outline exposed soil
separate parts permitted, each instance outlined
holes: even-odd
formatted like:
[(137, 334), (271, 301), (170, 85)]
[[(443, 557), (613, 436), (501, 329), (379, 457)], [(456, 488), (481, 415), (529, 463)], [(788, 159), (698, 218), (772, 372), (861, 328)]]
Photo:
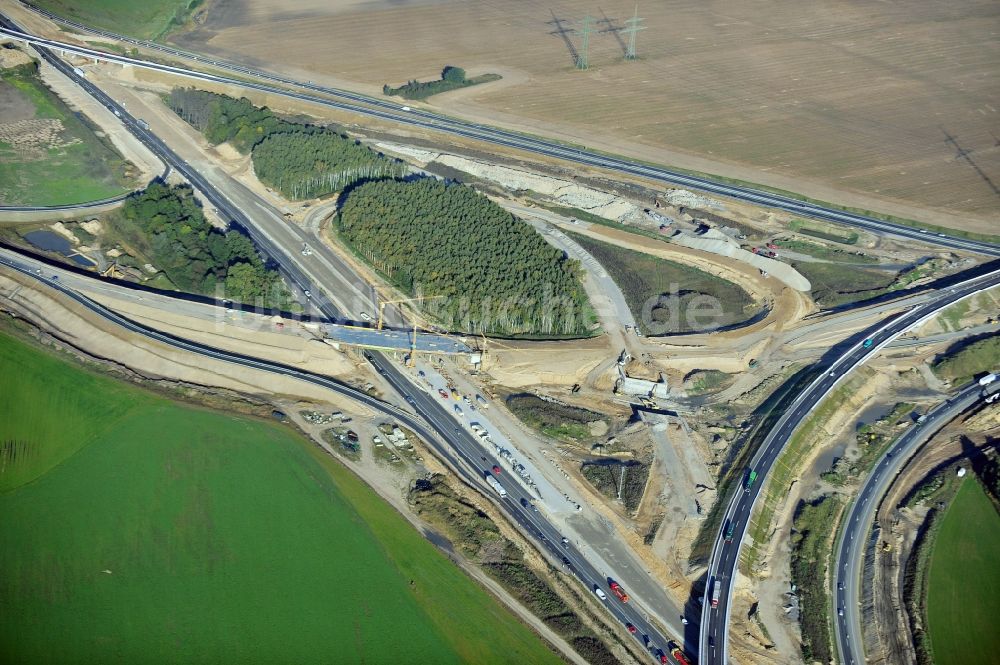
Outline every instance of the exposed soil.
[[(201, 28), (175, 38), (182, 46), (378, 95), (382, 84), (435, 76), (446, 63), (472, 70), (518, 71), (518, 84), (470, 90), (431, 101), (450, 112), (522, 129), (539, 131), (651, 160), (755, 181), (846, 204), (989, 233), (998, 219), (996, 185), (1000, 153), (990, 132), (996, 123), (995, 81), (1000, 55), (994, 45), (1000, 10), (987, 0), (964, 4), (958, 13), (952, 4), (858, 6), (845, 0), (821, 6), (784, 1), (764, 7), (657, 3), (639, 8), (648, 31), (637, 35), (638, 61), (623, 62), (623, 21), (632, 15), (635, 5), (616, 1), (597, 10), (579, 0), (564, 0), (552, 6), (516, 2), (462, 1), (360, 3), (356, 0), (299, 3), (293, 11), (277, 0), (222, 0), (212, 5)], [(588, 11), (597, 19), (589, 50), (590, 69), (584, 73), (573, 66), (580, 47), (580, 21)]]

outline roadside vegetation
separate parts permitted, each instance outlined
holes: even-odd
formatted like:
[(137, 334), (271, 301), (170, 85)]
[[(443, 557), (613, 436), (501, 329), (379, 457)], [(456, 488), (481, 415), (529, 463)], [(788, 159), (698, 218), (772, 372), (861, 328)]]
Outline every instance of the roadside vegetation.
[(824, 245), (806, 241), (789, 239), (777, 239), (772, 242), (778, 247), (789, 250), (827, 261), (857, 264), (878, 264), (878, 259), (855, 250), (851, 251), (844, 249), (828, 247)]
[[(578, 234), (568, 234), (603, 266), (621, 289), (631, 311), (642, 331), (647, 334), (666, 334), (690, 332), (697, 329), (690, 324), (695, 323), (707, 330), (738, 325), (758, 314), (759, 310), (748, 293), (737, 285), (696, 268), (600, 241)], [(719, 304), (719, 312), (702, 311), (697, 304), (703, 301), (702, 296), (707, 296)], [(688, 313), (697, 312), (697, 318), (689, 322)]]
[(868, 472), (872, 466), (899, 437), (901, 433), (900, 428), (913, 423), (911, 416), (914, 405), (910, 403), (897, 403), (889, 414), (875, 422), (862, 425), (856, 432), (855, 441), (861, 454), (857, 459), (839, 458), (835, 463), (832, 469), (821, 474), (823, 480), (832, 484), (841, 486)]
[(202, 4), (204, 0), (145, 0), (138, 2), (127, 0), (33, 0), (33, 4), (71, 20), (117, 33), (148, 40), (155, 40), (184, 25), (193, 11)]
[(45, 85), (38, 76), (37, 64), (33, 62), (0, 70), (0, 133), (0, 205), (46, 206), (85, 203), (125, 194), (137, 184), (135, 168), (127, 162), (78, 114), (69, 109), (62, 100)]
[(794, 261), (790, 264), (813, 284), (811, 295), (818, 305), (825, 308), (831, 308), (872, 299), (896, 291), (906, 289), (916, 282), (931, 276), (940, 270), (946, 261), (938, 259), (932, 259), (900, 271), (880, 269), (876, 267), (866, 268), (838, 263), (826, 263)]
[(0, 605), (6, 609), (0, 627), (0, 660), (7, 662), (160, 662), (237, 661), (250, 663), (326, 661), (333, 652), (346, 661), (389, 662), (405, 652), (420, 662), (557, 662), (548, 649), (521, 623), (455, 567), (391, 508), (334, 459), (278, 423), (181, 405), (152, 392), (88, 371), (31, 344), (0, 332), (1, 441), (19, 441), (25, 456), (0, 470)]
[(688, 395), (693, 396), (717, 392), (732, 384), (736, 376), (717, 370), (712, 369), (710, 370), (695, 370), (685, 375), (684, 380), (685, 389)]
[(393, 88), (387, 84), (383, 86), (383, 94), (390, 96), (399, 96), (409, 100), (424, 100), (434, 95), (453, 90), (489, 82), (500, 80), (500, 75), (490, 73), (468, 78), (464, 69), (447, 65), (442, 71), (440, 79), (426, 82), (411, 80), (401, 86)]
[(605, 645), (582, 620), (579, 615), (526, 561), (523, 553), (515, 543), (506, 538), (486, 514), (457, 495), (440, 476), (426, 480), (418, 480), (410, 491), (409, 501), (419, 515), (445, 536), (462, 556), (475, 564), (555, 632), (565, 639), (586, 660), (595, 665), (611, 665), (618, 662)]
[(597, 490), (610, 499), (615, 500), (620, 500), (627, 511), (631, 514), (635, 513), (638, 509), (643, 497), (649, 473), (650, 465), (641, 461), (599, 460), (585, 463), (581, 465), (581, 473)]
[(766, 479), (766, 486), (763, 490), (758, 503), (760, 507), (752, 519), (748, 532), (749, 539), (741, 550), (741, 569), (749, 576), (757, 576), (756, 568), (761, 551), (768, 543), (775, 511), (786, 501), (790, 487), (796, 482), (804, 460), (810, 455), (818, 439), (826, 436), (824, 426), (854, 393), (856, 389), (865, 379), (863, 374), (852, 378), (828, 395), (812, 413), (798, 428), (787, 443), (784, 450), (774, 464)]
[(839, 264), (799, 261), (792, 261), (791, 265), (812, 283), (811, 297), (820, 307), (829, 308), (877, 297), (884, 294), (896, 279), (896, 273), (892, 271), (864, 268)]
[(174, 88), (167, 99), (168, 105), (184, 120), (203, 133), (212, 145), (228, 142), (242, 154), (251, 154), (256, 176), (266, 185), (273, 188), (290, 200), (314, 198), (340, 191), (362, 181), (403, 176), (407, 166), (401, 161), (388, 158), (362, 145), (355, 140), (324, 127), (286, 120), (276, 115), (268, 108), (255, 106), (249, 101), (189, 88)]
[(971, 380), (975, 375), (1000, 368), (1000, 336), (994, 335), (970, 342), (966, 340), (958, 343), (944, 352), (941, 356), (936, 359), (932, 367), (935, 375), (944, 380), (950, 381), (952, 385), (959, 386)]
[(798, 233), (829, 241), (849, 245), (855, 245), (859, 239), (859, 234), (853, 231), (849, 232), (840, 229), (834, 230), (833, 227), (806, 222), (802, 220), (792, 220), (789, 224), (789, 229)]
[(545, 399), (529, 393), (518, 393), (506, 398), (505, 403), (508, 409), (525, 424), (547, 436), (560, 440), (578, 443), (592, 439), (590, 424), (598, 422), (610, 427), (610, 419), (603, 414)]
[(825, 663), (833, 661), (833, 653), (830, 629), (827, 571), (829, 567), (835, 529), (840, 517), (843, 504), (837, 497), (824, 496), (810, 502), (800, 502), (794, 518), (792, 535), (791, 574), (792, 583), (796, 585), (800, 603), (800, 626), (802, 637), (801, 648), (804, 661)]
[(427, 178), (409, 182), (383, 180), (362, 184), (347, 193), (335, 222), (337, 236), (402, 291), (430, 298), (421, 309), (448, 329), (501, 335), (576, 336), (591, 334), (595, 318), (579, 280), (579, 265), (551, 246), (527, 224), (468, 187)]
[(143, 191), (130, 197), (122, 208), (108, 216), (107, 221), (113, 233), (130, 251), (145, 257), (165, 274), (178, 290), (215, 296), (216, 286), (223, 285), (227, 298), (240, 302), (278, 308), (286, 307), (289, 298), (279, 274), (264, 265), (249, 238), (234, 230), (221, 232), (207, 221), (189, 186), (171, 186), (157, 180)]

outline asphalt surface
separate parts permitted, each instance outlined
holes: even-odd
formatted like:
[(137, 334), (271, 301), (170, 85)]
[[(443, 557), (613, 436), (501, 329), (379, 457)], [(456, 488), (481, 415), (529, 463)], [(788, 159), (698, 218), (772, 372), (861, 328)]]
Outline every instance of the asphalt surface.
[(781, 210), (804, 216), (848, 225), (877, 233), (930, 242), (939, 246), (1000, 257), (1000, 246), (990, 243), (964, 239), (883, 221), (878, 219), (745, 186), (732, 185), (705, 177), (650, 165), (544, 139), (458, 119), (342, 90), (299, 81), (222, 60), (189, 53), (168, 47), (86, 27), (25, 4), (30, 8), (54, 20), (99, 35), (193, 60), (206, 65), (323, 94), (319, 97), (268, 85), (152, 62), (33, 36), (10, 24), (0, 31), (13, 38), (93, 58), (166, 72), (186, 77), (244, 87), (408, 125), (438, 131), (630, 175), (651, 179), (667, 185), (681, 186)]
[[(750, 517), (767, 475), (798, 427), (845, 376), (902, 333), (914, 327), (949, 305), (1000, 283), (1000, 269), (960, 283), (940, 291), (937, 297), (866, 331), (862, 340), (855, 343), (823, 370), (819, 376), (789, 404), (752, 459), (742, 482), (733, 490), (713, 548), (707, 575), (699, 642), (700, 662), (704, 665), (728, 663), (728, 626), (733, 584), (739, 561), (739, 552), (749, 526)], [(715, 580), (721, 582), (721, 592), (717, 608), (712, 607), (710, 601)], [(734, 536), (730, 543), (725, 540), (726, 525), (732, 523)], [(756, 471), (756, 479), (748, 489), (745, 483), (750, 470)], [(867, 348), (863, 339), (873, 340)]]
[(914, 423), (878, 461), (855, 498), (839, 537), (840, 546), (835, 566), (833, 595), (837, 613), (834, 617), (834, 631), (840, 662), (846, 665), (854, 665), (865, 662), (862, 638), (860, 602), (864, 554), (868, 541), (867, 537), (879, 505), (895, 478), (916, 451), (941, 428), (961, 413), (983, 399), (983, 388), (974, 382), (965, 387), (957, 394), (926, 413), (922, 422)]
[[(378, 352), (366, 352), (365, 357), (390, 386), (415, 410), (430, 429), (407, 412), (330, 379), (259, 359), (223, 351), (155, 331), (116, 314), (78, 293), (9, 259), (2, 259), (3, 263), (53, 286), (107, 319), (131, 330), (179, 348), (229, 362), (292, 376), (328, 387), (338, 392), (358, 399), (374, 409), (394, 416), (428, 442), (439, 456), (468, 482), (488, 495), (494, 495), (498, 506), (551, 556), (557, 566), (565, 556), (573, 573), (591, 590), (597, 586), (607, 591), (608, 599), (605, 604), (615, 618), (636, 627), (636, 636), (646, 644), (652, 659), (658, 662), (660, 650), (667, 651), (667, 639), (634, 603), (621, 604), (609, 593), (607, 579), (571, 544), (562, 544), (560, 534), (543, 516), (520, 503), (532, 499), (519, 484), (510, 483), (507, 498), (496, 496), (485, 481), (486, 471), (500, 461), (483, 451), (480, 442), (458, 425), (452, 415), (420, 388), (411, 384), (408, 378), (390, 359)], [(101, 90), (76, 73), (45, 46), (36, 41), (33, 45), (43, 59), (76, 82), (101, 103), (114, 112), (137, 138), (187, 179), (225, 216), (241, 225), (262, 252), (273, 261), (288, 280), (304, 290), (310, 281), (297, 264), (298, 257), (273, 245), (268, 237), (259, 231), (252, 219), (220, 193), (215, 187), (134, 117)], [(343, 319), (343, 314), (325, 297), (312, 298), (313, 305), (331, 320)], [(9, 18), (0, 15), (1, 32), (19, 29)], [(246, 82), (232, 81), (236, 85), (246, 86)], [(57, 43), (54, 48), (70, 51)]]
[(534, 539), (551, 558), (554, 565), (574, 574), (589, 590), (600, 586), (609, 598), (604, 603), (610, 613), (623, 624), (631, 623), (637, 630), (636, 637), (645, 645), (655, 660), (657, 648), (666, 651), (667, 639), (634, 603), (624, 604), (617, 601), (608, 589), (608, 581), (572, 543), (561, 543), (562, 534), (539, 513), (530, 508), (530, 501), (536, 498), (511, 477), (497, 476), (509, 494), (503, 499), (486, 484), (485, 479), (494, 465), (500, 465), (501, 461), (488, 452), (479, 440), (466, 430), (425, 391), (412, 384), (406, 375), (389, 359), (377, 353), (365, 353), (373, 367), (409, 405), (421, 414), (421, 419), (407, 411), (339, 381), (254, 357), (233, 353), (157, 331), (118, 314), (69, 287), (50, 272), (38, 273), (33, 264), (7, 254), (0, 256), (0, 263), (37, 280), (62, 293), (115, 325), (173, 347), (222, 361), (295, 378), (327, 388), (391, 417), (420, 436), (447, 464), (462, 475), (470, 484), (489, 496), (520, 526), (527, 537)]

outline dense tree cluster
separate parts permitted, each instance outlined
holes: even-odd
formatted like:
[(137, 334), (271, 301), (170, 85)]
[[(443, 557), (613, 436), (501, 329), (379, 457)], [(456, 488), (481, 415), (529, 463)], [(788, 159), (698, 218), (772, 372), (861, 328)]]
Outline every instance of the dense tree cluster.
[(261, 301), (264, 306), (283, 307), (286, 295), (278, 273), (265, 267), (249, 238), (236, 231), (221, 232), (206, 220), (189, 186), (172, 187), (157, 180), (143, 191), (129, 198), (119, 212), (110, 216), (109, 222), (122, 241), (160, 268), (177, 288), (184, 291), (214, 295), (217, 284), (224, 283), (226, 296), (233, 300), (252, 304)]
[(503, 77), (496, 74), (486, 74), (467, 79), (465, 70), (457, 67), (445, 66), (442, 72), (441, 78), (433, 81), (421, 82), (411, 79), (401, 86), (394, 88), (387, 84), (383, 86), (383, 94), (390, 96), (400, 96), (406, 99), (419, 100), (426, 99), (433, 95), (448, 91), (481, 83), (497, 80)]
[(293, 199), (310, 198), (337, 191), (359, 181), (399, 177), (405, 174), (405, 163), (377, 157), (369, 148), (329, 131), (309, 134), (301, 132), (272, 134), (259, 143), (253, 150), (253, 160), (255, 172), (261, 181)]
[(426, 178), (410, 182), (388, 180), (366, 183), (352, 190), (343, 203), (337, 223), (341, 237), (400, 288), (412, 293), (442, 297), (427, 301), (424, 308), (432, 316), (453, 329), (509, 335), (530, 334), (553, 335), (586, 334), (594, 319), (578, 279), (579, 265), (548, 244), (531, 227), (470, 188)]
[(195, 89), (173, 89), (168, 99), (169, 106), (182, 118), (201, 131), (212, 144), (229, 142), (240, 152), (251, 153), (255, 171), (261, 181), (290, 199), (312, 198), (339, 191), (362, 180), (401, 176), (405, 171), (405, 164), (385, 157), (350, 138), (323, 127), (284, 120), (265, 107), (256, 107), (246, 98), (239, 99)]

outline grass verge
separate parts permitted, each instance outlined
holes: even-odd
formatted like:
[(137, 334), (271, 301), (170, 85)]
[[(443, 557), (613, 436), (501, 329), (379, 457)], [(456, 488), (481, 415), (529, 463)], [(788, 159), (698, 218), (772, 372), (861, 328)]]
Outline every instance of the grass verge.
[(939, 378), (950, 381), (954, 385), (961, 385), (972, 379), (976, 374), (992, 371), (1000, 367), (1000, 336), (992, 335), (987, 337), (971, 341), (963, 340), (947, 350), (942, 356), (936, 359), (932, 367), (934, 372)]
[(528, 393), (510, 395), (505, 401), (507, 406), (515, 416), (530, 427), (552, 438), (573, 442), (579, 442), (592, 439), (589, 423), (597, 421), (610, 425), (609, 418), (599, 413), (544, 399)]
[(832, 554), (834, 537), (844, 504), (837, 497), (825, 496), (811, 502), (800, 502), (795, 515), (792, 534), (791, 579), (798, 588), (800, 603), (800, 627), (802, 636), (801, 649), (804, 662), (831, 662), (833, 658), (830, 624), (827, 574)]
[(202, 0), (145, 0), (139, 3), (128, 0), (33, 0), (33, 4), (60, 16), (90, 26), (141, 39), (154, 40), (161, 38), (173, 30), (184, 25), (194, 10), (202, 4)]
[(511, 541), (506, 538), (486, 514), (460, 497), (438, 476), (430, 480), (417, 481), (410, 493), (409, 500), (420, 516), (444, 534), (463, 556), (477, 565), (555, 632), (568, 641), (583, 658), (596, 665), (610, 665), (617, 661), (601, 640), (585, 625), (578, 614), (525, 561), (523, 552)]
[(646, 334), (657, 335), (736, 326), (754, 317), (759, 312), (750, 294), (735, 284), (693, 267), (617, 246), (570, 232), (571, 238), (596, 259), (608, 272), (622, 291), (625, 299), (638, 325)]
[(6, 98), (17, 104), (30, 103), (34, 108), (33, 117), (24, 120), (37, 122), (38, 127), (26, 127), (18, 130), (18, 138), (27, 141), (16, 148), (10, 143), (0, 142), (0, 205), (44, 206), (77, 204), (113, 197), (129, 192), (137, 184), (134, 178), (134, 167), (123, 159), (80, 114), (75, 113), (40, 80), (34, 63), (0, 71), (0, 99)]
[(787, 499), (790, 486), (797, 479), (803, 462), (823, 435), (822, 428), (850, 397), (862, 381), (862, 377), (854, 377), (828, 395), (814, 412), (793, 434), (767, 476), (767, 484), (755, 515), (751, 521), (749, 531), (749, 540), (742, 549), (740, 567), (743, 574), (753, 578), (761, 549), (770, 539), (771, 524), (777, 509)]

